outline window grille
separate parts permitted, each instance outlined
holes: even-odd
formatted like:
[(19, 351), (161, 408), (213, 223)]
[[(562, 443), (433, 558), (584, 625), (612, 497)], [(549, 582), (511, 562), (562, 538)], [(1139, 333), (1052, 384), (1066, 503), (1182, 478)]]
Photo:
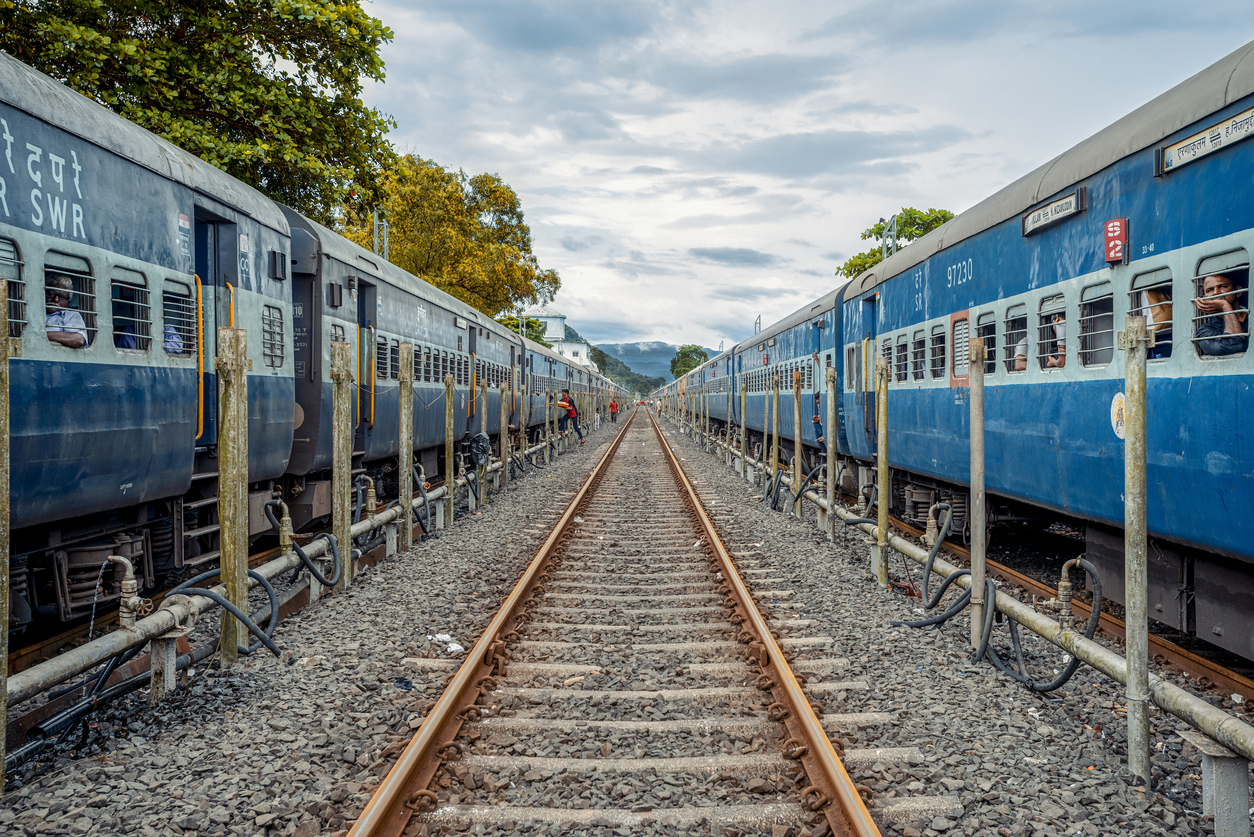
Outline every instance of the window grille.
[(1066, 357), (1066, 325), (1065, 296), (1057, 295), (1041, 300), (1038, 313), (1038, 364), (1041, 369), (1065, 367)]
[(891, 370), (893, 361), (893, 346), (891, 338), (883, 338), (881, 345), (881, 357), (884, 363), (886, 369)]
[(166, 354), (181, 356), (194, 356), (198, 349), (197, 338), (197, 316), (195, 302), (191, 288), (183, 283), (166, 280), (163, 285), (162, 298), (162, 345)]
[(990, 312), (980, 315), (977, 321), (977, 337), (983, 340), (985, 350), (984, 371), (986, 375), (994, 374), (997, 367), (996, 359), (997, 355), (996, 330), (996, 315)]
[(1131, 283), (1129, 297), (1129, 311), (1145, 317), (1154, 341), (1146, 354), (1150, 360), (1159, 360), (1171, 358), (1173, 343), (1173, 290), (1171, 270), (1165, 267), (1135, 276)]
[[(1205, 258), (1199, 263), (1194, 280), (1194, 290), (1192, 328), (1192, 340), (1199, 356), (1230, 357), (1244, 354), (1248, 346), (1249, 326), (1249, 308), (1246, 293), (1249, 286), (1249, 258), (1244, 248)], [(1239, 325), (1241, 332), (1227, 333), (1225, 319), (1228, 313), (1246, 317)], [(1230, 310), (1203, 310), (1202, 305), (1213, 306), (1225, 301)]]
[(946, 377), (946, 337), (944, 325), (933, 326), (931, 337), (931, 348), (930, 371), (932, 379), (939, 379)]
[(346, 342), (346, 332), (344, 326), (333, 324), (331, 326), (331, 343), (338, 343)]
[(111, 311), (113, 323), (113, 338), (116, 348), (143, 351), (148, 351), (151, 343), (151, 305), (144, 275), (134, 271), (114, 268), (122, 276), (115, 276), (111, 281)]
[(895, 375), (897, 382), (905, 382), (909, 376), (909, 346), (907, 336), (903, 334), (897, 337), (895, 368)]
[(856, 347), (850, 346), (847, 350), (847, 366), (845, 378), (846, 389), (852, 391), (854, 387), (854, 383), (857, 370), (857, 356)]
[(267, 367), (277, 368), (283, 366), (285, 351), (285, 343), (282, 311), (277, 307), (266, 305), (262, 307), (262, 349), (264, 362)]
[[(45, 255), (45, 302), (49, 293), (68, 293), (68, 302), (61, 297), (56, 304), (46, 304), (53, 313), (46, 316), (50, 318), (60, 315), (57, 319), (64, 323), (65, 327), (84, 330), (87, 334), (87, 345), (93, 345), (97, 330), (94, 278), (91, 274), (91, 268), (87, 260), (55, 251), (48, 251)], [(70, 287), (66, 289), (51, 284), (56, 276), (68, 278)], [(81, 319), (82, 325), (77, 325)]]
[(376, 337), (375, 360), (375, 371), (376, 377), (386, 379), (389, 374), (389, 357), (388, 340), (384, 337)]
[(954, 377), (963, 378), (969, 376), (969, 319), (961, 319), (954, 322), (952, 334), (952, 365)]
[(399, 379), (400, 363), (400, 357), (399, 340), (393, 339), (390, 345), (390, 362), (389, 377), (394, 380)]
[(9, 336), (22, 338), (27, 323), (26, 314), (25, 286), (22, 274), (22, 263), (15, 243), (7, 239), (0, 238), (0, 278), (7, 280), (8, 292), (8, 310)]
[(912, 345), (912, 375), (915, 380), (921, 380), (925, 377), (926, 355), (926, 340), (924, 331), (918, 329), (914, 334)]
[(1027, 312), (1026, 305), (1020, 304), (1008, 309), (1005, 319), (1005, 341), (1003, 345), (1004, 362), (1007, 371), (1012, 373), (1026, 370), (1029, 351), (1027, 332)]
[(1113, 291), (1110, 281), (1086, 288), (1082, 291), (1079, 315), (1079, 359), (1082, 366), (1098, 366), (1108, 364), (1113, 359), (1114, 349), (1114, 330)]
[(415, 346), (413, 353), (413, 379), (416, 384), (424, 381), (424, 350), (422, 346)]

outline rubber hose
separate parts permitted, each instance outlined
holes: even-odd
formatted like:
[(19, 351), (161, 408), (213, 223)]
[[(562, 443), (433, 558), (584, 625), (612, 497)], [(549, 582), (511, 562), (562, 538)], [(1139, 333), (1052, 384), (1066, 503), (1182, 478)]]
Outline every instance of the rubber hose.
[(271, 652), (277, 657), (281, 656), (280, 650), (270, 637), (252, 620), (250, 616), (242, 611), (227, 599), (214, 591), (201, 588), (182, 588), (186, 594), (200, 596), (213, 600), (237, 618), (253, 635), (258, 637)]
[[(293, 550), (304, 566), (319, 583), (327, 587), (334, 587), (339, 581), (341, 577), (343, 564), (338, 546), (338, 542), (333, 534), (323, 532), (309, 542), (323, 539), (327, 540), (332, 556), (332, 570), (330, 578), (324, 577), (319, 568), (298, 543), (293, 542)], [(293, 573), (292, 580), (293, 582), (299, 572), (299, 568)]]
[[(962, 610), (954, 604), (943, 613), (923, 620), (909, 621), (902, 621), (898, 620), (890, 621), (890, 625), (898, 626), (921, 627), (941, 623)], [(935, 607), (939, 602), (950, 585), (960, 577), (972, 574), (968, 568), (956, 571), (945, 579), (932, 600), (923, 604), (924, 610), (929, 610)], [(971, 593), (968, 588), (958, 600), (965, 604), (970, 599)]]
[(481, 504), (482, 500), (477, 473), (473, 470), (467, 470), (465, 476), (467, 486), (474, 494), (477, 504)]
[[(181, 592), (191, 595), (202, 595), (219, 600), (218, 594), (192, 586), (203, 581), (220, 576), (221, 572), (220, 568), (207, 571), (182, 582), (168, 592), (166, 596)], [(258, 581), (266, 592), (271, 606), (270, 616), (264, 634), (268, 640), (272, 637), (278, 621), (277, 616), (278, 608), (277, 595), (269, 580), (255, 570), (249, 569), (248, 576)], [(239, 653), (250, 654), (261, 647), (260, 643), (249, 647), (238, 646)], [(278, 655), (277, 651), (270, 642), (267, 646)], [(295, 549), (300, 549), (294, 544)]]
[(423, 500), (423, 510), (425, 517), (425, 522), (420, 522), (424, 534), (431, 532), (431, 518), (430, 503), (424, 482), (419, 473), (417, 464), (414, 467), (414, 484), (418, 489), (422, 496)]
[[(952, 506), (947, 503), (941, 503), (936, 506), (938, 512), (944, 509), (948, 514), (935, 542), (931, 548), (924, 566), (922, 585), (922, 599), (927, 601), (930, 581), (933, 565), (943, 543), (949, 532), (953, 516)], [(932, 605), (924, 605), (928, 610), (935, 605), (935, 601)]]
[(825, 462), (818, 465), (810, 472), (802, 483), (801, 487), (794, 495), (794, 502), (799, 501), (808, 488), (814, 477), (824, 466)]

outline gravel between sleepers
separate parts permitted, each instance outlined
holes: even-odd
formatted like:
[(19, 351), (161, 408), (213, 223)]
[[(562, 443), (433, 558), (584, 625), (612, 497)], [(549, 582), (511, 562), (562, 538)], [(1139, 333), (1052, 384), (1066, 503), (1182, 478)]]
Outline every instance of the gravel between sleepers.
[[(699, 443), (666, 422), (663, 426), (719, 532), (732, 550), (751, 554), (783, 582), (769, 585), (790, 589), (798, 606), (778, 615), (818, 620), (815, 632), (829, 634), (852, 665), (841, 677), (868, 679), (870, 690), (843, 692), (843, 700), (824, 699), (827, 711), (893, 713), (895, 723), (841, 735), (849, 747), (917, 747), (927, 755), (922, 764), (852, 768), (851, 777), (880, 793), (958, 793), (965, 809), (961, 817), (881, 826), (886, 834), (998, 837), (1060, 837), (1064, 835), (1200, 835), (1213, 833), (1213, 824), (1201, 815), (1201, 754), (1175, 733), (1186, 724), (1151, 705), (1154, 780), (1145, 789), (1126, 770), (1126, 719), (1123, 688), (1084, 665), (1067, 685), (1048, 695), (1032, 693), (986, 663), (973, 664), (968, 647), (969, 621), (964, 614), (937, 630), (891, 627), (888, 621), (922, 618), (920, 601), (880, 590), (869, 565), (871, 538), (850, 529), (831, 544), (816, 526), (812, 506), (803, 520), (767, 511), (751, 487), (716, 455), (702, 453)], [(1022, 632), (1038, 680), (1063, 665), (1062, 653), (1030, 632)], [(1170, 670), (1157, 667), (1155, 672), (1249, 722), (1243, 706)], [(921, 566), (896, 555), (890, 563), (892, 578), (920, 583)], [(997, 626), (995, 640), (1005, 659), (1011, 645), (1004, 626)], [(950, 593), (933, 614), (956, 598)], [(1121, 646), (1099, 638), (1122, 653)]]
[[(461, 658), (427, 637), (445, 633), (468, 649), (486, 626), (622, 423), (590, 435), (589, 442), (511, 486), (477, 514), (356, 576), (348, 593), (330, 597), (279, 625), (276, 637), (284, 659), (260, 651), (228, 671), (202, 665), (188, 686), (151, 710), (144, 690), (94, 716), (89, 745), (13, 782), (0, 807), (0, 835), (68, 834), (220, 837), (224, 835), (304, 837), (342, 832), (363, 807), (417, 726), (419, 709), (440, 695), (447, 672), (420, 667), (412, 657)], [(218, 620), (216, 611), (201, 621)]]

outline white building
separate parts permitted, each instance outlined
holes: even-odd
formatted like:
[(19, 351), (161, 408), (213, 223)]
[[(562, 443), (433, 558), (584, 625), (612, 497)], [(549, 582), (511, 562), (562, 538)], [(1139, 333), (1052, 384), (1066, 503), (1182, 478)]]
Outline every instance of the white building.
[(566, 316), (546, 305), (540, 305), (527, 310), (523, 313), (524, 317), (537, 320), (544, 324), (544, 340), (552, 344), (554, 351), (580, 365), (597, 372), (601, 371), (592, 360), (590, 353), (591, 345), (585, 342), (567, 340), (565, 328)]

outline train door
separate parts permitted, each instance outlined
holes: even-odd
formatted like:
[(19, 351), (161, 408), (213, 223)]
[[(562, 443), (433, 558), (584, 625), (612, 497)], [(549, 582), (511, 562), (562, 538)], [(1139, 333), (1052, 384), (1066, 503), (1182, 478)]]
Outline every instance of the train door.
[(875, 377), (877, 312), (878, 294), (872, 294), (862, 299), (862, 316), (863, 332), (860, 350), (859, 389), (862, 401), (864, 430), (872, 451), (877, 448), (877, 440), (876, 397), (875, 393), (876, 381)]
[(468, 406), (465, 430), (467, 434), (474, 432), (477, 425), (475, 419), (478, 413), (480, 396), (480, 391), (483, 386), (481, 366), (478, 361), (477, 352), (477, 340), (480, 330), (472, 323), (467, 327), (468, 337), (469, 369), (468, 378), (470, 384), (468, 399)]
[(376, 332), (378, 325), (378, 306), (377, 287), (358, 276), (357, 281), (358, 285), (357, 338), (357, 381), (357, 416), (359, 431), (358, 440), (354, 447), (354, 454), (365, 451), (365, 430), (373, 425), (376, 388), (375, 360)]

